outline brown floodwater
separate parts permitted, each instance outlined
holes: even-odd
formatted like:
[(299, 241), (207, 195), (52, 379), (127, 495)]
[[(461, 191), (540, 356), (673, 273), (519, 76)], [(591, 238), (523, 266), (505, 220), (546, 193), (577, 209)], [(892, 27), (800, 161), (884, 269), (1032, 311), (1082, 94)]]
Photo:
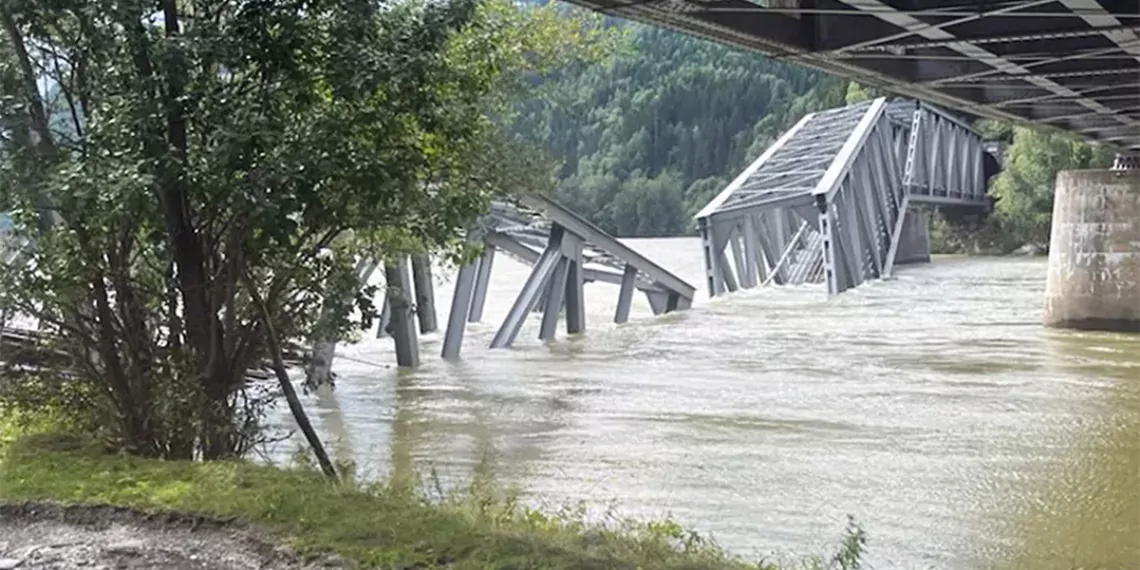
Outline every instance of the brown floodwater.
[[(596, 513), (613, 505), (621, 516), (674, 518), (746, 557), (788, 558), (831, 551), (850, 513), (869, 533), (867, 561), (873, 568), (1140, 569), (1140, 336), (1047, 330), (1040, 325), (1046, 260), (1015, 258), (937, 258), (933, 264), (900, 268), (894, 280), (871, 283), (828, 300), (822, 287), (760, 289), (697, 302), (691, 310), (655, 318), (642, 297), (629, 324), (611, 324), (618, 288), (604, 284), (587, 285), (587, 334), (546, 344), (537, 341), (538, 314), (509, 351), (485, 348), (529, 270), (502, 257), (497, 261), (484, 323), (470, 325), (461, 362), (440, 361), (438, 335), (423, 339), (424, 365), (415, 371), (396, 371), (390, 341), (370, 339), (340, 348), (337, 390), (306, 400), (318, 424), (339, 454), (355, 460), (363, 477), (384, 477), (395, 471), (434, 470), (447, 483), (465, 482), (477, 469), (524, 489), (528, 500), (551, 507), (583, 502)], [(627, 240), (634, 247), (694, 284), (703, 284), (701, 249), (696, 239)], [(445, 318), (451, 289), (443, 282), (437, 292), (439, 317)]]

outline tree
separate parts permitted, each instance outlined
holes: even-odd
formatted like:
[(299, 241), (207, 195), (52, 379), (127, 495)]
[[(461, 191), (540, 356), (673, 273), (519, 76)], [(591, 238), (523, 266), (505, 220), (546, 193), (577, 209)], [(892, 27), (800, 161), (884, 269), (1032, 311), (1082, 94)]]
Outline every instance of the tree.
[[(483, 211), (502, 180), (498, 171), (470, 159), (496, 141), (494, 115), (505, 62), (485, 57), (513, 23), (466, 0), (447, 2), (342, 0), (338, 1), (228, 3), (203, 0), (124, 3), (107, 0), (27, 0), (0, 8), (9, 47), (0, 63), (4, 123), (10, 132), (3, 158), (3, 195), (15, 212), (16, 231), (36, 241), (25, 269), (0, 275), (0, 303), (35, 317), (59, 339), (55, 347), (69, 356), (68, 391), (83, 396), (68, 400), (130, 451), (152, 456), (213, 459), (241, 454), (259, 440), (261, 414), (270, 397), (245, 380), (248, 370), (271, 355), (269, 332), (282, 342), (312, 336), (328, 280), (351, 272), (355, 256), (329, 253), (344, 248), (374, 252), (435, 251), (454, 256), (470, 255), (456, 232)], [(512, 65), (537, 55), (518, 38), (506, 48), (520, 50)], [(37, 85), (45, 82), (57, 88), (58, 97), (48, 101)], [(43, 387), (43, 375), (18, 384)]]
[[(1095, 168), (1105, 168), (1111, 164), (1113, 154), (1109, 149), (1077, 141), (1065, 135), (1014, 126), (1012, 144), (1008, 149), (1004, 169), (993, 183), (991, 194), (997, 199), (995, 221), (1001, 228), (1000, 235), (1013, 246), (1030, 245), (1042, 251), (1047, 251), (1049, 243), (1054, 190), (1057, 174), (1060, 170)], [(990, 127), (990, 132), (1000, 132), (1000, 129)]]
[(879, 97), (893, 97), (890, 93), (878, 88), (868, 87), (856, 82), (852, 81), (847, 83), (844, 98), (844, 104), (851, 104), (859, 102), (872, 100)]
[(694, 181), (684, 193), (685, 206), (686, 214), (691, 218), (695, 216), (710, 201), (718, 194), (726, 188), (729, 182), (727, 178), (718, 176), (714, 176)]
[[(434, 192), (450, 192), (458, 198), (487, 196), (488, 192), (498, 194), (551, 191), (553, 185), (545, 155), (507, 129), (516, 114), (515, 101), (543, 97), (534, 80), (567, 67), (600, 61), (611, 53), (620, 37), (604, 29), (598, 16), (581, 10), (568, 14), (553, 2), (546, 4), (517, 5), (507, 0), (482, 0), (470, 21), (452, 37), (444, 54), (447, 65), (470, 78), (482, 78), (485, 83), (478, 86), (480, 116), (471, 117), (481, 128), (468, 144), (436, 157), (436, 168), (424, 182)], [(356, 268), (329, 281), (314, 335), (310, 363), (306, 371), (306, 387), (312, 388), (332, 381), (331, 364), (336, 342), (354, 336), (355, 330), (348, 318), (354, 308), (369, 307), (372, 294), (365, 278), (377, 257), (426, 252), (412, 243), (400, 248), (370, 252), (369, 243), (353, 234), (342, 237), (338, 255), (359, 259)], [(471, 110), (465, 97), (457, 100), (460, 115)], [(392, 286), (388, 295), (403, 294)], [(473, 209), (484, 207), (474, 203)]]
[[(627, 24), (621, 26), (629, 41), (606, 64), (572, 65), (546, 77), (540, 89), (550, 97), (518, 99), (519, 112), (511, 130), (549, 153), (559, 180), (558, 199), (602, 228), (620, 235), (661, 235), (685, 232), (691, 224), (666, 223), (663, 209), (636, 206), (644, 200), (644, 182), (668, 175), (684, 195), (681, 214), (700, 210), (693, 193), (684, 191), (699, 181), (730, 179), (805, 113), (842, 104), (847, 84), (801, 67), (767, 59), (748, 52), (653, 27)], [(662, 192), (663, 204), (671, 204), (676, 191)], [(704, 194), (708, 182), (697, 187)]]

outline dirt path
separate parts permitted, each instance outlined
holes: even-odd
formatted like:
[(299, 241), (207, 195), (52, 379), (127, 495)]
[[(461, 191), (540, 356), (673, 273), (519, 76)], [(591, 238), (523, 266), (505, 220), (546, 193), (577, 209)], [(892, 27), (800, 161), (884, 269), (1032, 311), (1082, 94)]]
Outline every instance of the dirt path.
[(287, 549), (273, 546), (242, 525), (209, 520), (194, 516), (174, 513), (151, 516), (127, 509), (112, 507), (78, 507), (40, 504), (0, 505), (0, 570), (281, 570), (344, 569), (343, 565), (330, 561), (305, 563)]

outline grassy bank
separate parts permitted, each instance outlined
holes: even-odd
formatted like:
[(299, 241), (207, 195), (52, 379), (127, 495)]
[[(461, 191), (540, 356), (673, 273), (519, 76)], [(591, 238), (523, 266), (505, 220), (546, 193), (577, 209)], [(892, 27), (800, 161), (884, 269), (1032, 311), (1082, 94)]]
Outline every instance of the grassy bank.
[(235, 517), (258, 524), (306, 554), (335, 553), (364, 567), (389, 568), (539, 568), (644, 568), (648, 569), (757, 568), (731, 559), (714, 547), (686, 537), (675, 524), (627, 524), (615, 529), (588, 528), (579, 520), (548, 517), (503, 498), (472, 493), (433, 505), (412, 491), (379, 485), (332, 484), (318, 473), (307, 469), (283, 469), (239, 461), (200, 463), (149, 460), (109, 452), (82, 438), (45, 431), (48, 422), (17, 423), (11, 415), (0, 421), (0, 502), (15, 502), (33, 500), (122, 505), (145, 510), (177, 510), (217, 517)]
[[(242, 461), (201, 463), (149, 460), (109, 452), (82, 438), (45, 430), (49, 422), (17, 422), (0, 415), (0, 502), (51, 500), (70, 503), (123, 505), (148, 511), (175, 510), (222, 518), (234, 517), (259, 525), (305, 554), (336, 554), (365, 568), (548, 569), (768, 569), (772, 566), (744, 563), (670, 521), (646, 523), (624, 522), (603, 527), (585, 524), (579, 516), (554, 517), (531, 510), (508, 498), (476, 490), (441, 501), (427, 501), (420, 493), (387, 485), (332, 484), (313, 470), (276, 468)], [(823, 567), (819, 560), (809, 566)]]

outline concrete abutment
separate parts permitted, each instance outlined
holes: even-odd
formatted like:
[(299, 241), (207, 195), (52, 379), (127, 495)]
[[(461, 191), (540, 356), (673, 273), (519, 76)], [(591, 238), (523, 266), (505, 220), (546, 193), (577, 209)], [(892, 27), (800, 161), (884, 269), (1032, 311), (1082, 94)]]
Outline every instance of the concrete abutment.
[(1049, 327), (1088, 330), (1116, 331), (1140, 333), (1140, 170), (1082, 170), (1059, 172), (1056, 182), (1048, 272), (1044, 306), (1044, 325)]
[(929, 242), (929, 214), (924, 210), (912, 207), (907, 210), (904, 220), (895, 261), (896, 265), (927, 263), (931, 261)]

